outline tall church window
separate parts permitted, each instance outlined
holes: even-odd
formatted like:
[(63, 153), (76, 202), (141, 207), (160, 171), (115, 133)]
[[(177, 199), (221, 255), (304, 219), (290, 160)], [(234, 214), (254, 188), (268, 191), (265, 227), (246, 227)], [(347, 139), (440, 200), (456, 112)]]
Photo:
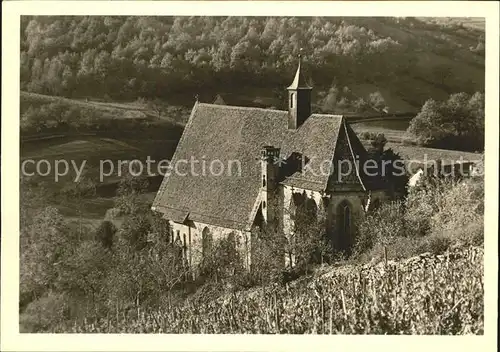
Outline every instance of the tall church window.
[(294, 108), (295, 93), (291, 93), (290, 98), (290, 108)]
[(262, 186), (265, 187), (266, 185), (266, 178), (264, 174), (262, 177)]
[(183, 235), (183, 248), (184, 258), (187, 258), (187, 240), (185, 232)]
[(337, 234), (336, 237), (336, 245), (339, 250), (345, 251), (349, 251), (353, 242), (352, 233), (352, 209), (350, 204), (346, 199), (337, 206), (336, 216), (337, 220), (336, 229)]
[(346, 204), (344, 205), (343, 214), (344, 219), (343, 222), (343, 227), (344, 225), (343, 231), (345, 235), (350, 235), (351, 231), (350, 232), (351, 224), (351, 211), (348, 205)]
[(208, 227), (205, 227), (202, 232), (202, 251), (203, 257), (205, 257), (210, 254), (212, 247), (212, 241), (213, 243), (212, 235), (209, 230)]

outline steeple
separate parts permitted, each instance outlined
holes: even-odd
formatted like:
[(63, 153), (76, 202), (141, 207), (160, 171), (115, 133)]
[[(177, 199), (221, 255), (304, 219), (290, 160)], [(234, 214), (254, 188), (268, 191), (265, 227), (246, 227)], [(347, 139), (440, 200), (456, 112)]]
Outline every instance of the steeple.
[(302, 124), (311, 114), (311, 94), (312, 88), (307, 84), (302, 71), (302, 48), (299, 55), (298, 67), (292, 84), (287, 88), (288, 92), (288, 129), (298, 129)]
[(297, 70), (293, 81), (291, 85), (287, 88), (288, 90), (307, 89), (313, 89), (309, 86), (308, 86), (304, 77), (301, 66), (302, 66), (302, 49), (300, 49), (300, 52), (298, 56), (299, 60)]

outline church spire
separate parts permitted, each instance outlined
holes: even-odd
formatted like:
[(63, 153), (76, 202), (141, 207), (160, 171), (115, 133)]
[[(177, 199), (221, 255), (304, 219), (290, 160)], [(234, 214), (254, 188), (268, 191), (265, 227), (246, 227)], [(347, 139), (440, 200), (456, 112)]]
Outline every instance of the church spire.
[(311, 114), (311, 94), (312, 88), (306, 82), (302, 69), (302, 48), (299, 54), (298, 67), (292, 84), (287, 88), (288, 92), (288, 129), (298, 129), (303, 123)]
[(313, 89), (307, 84), (302, 71), (302, 54), (303, 50), (301, 47), (298, 57), (298, 65), (296, 73), (294, 79), (292, 83), (287, 89)]

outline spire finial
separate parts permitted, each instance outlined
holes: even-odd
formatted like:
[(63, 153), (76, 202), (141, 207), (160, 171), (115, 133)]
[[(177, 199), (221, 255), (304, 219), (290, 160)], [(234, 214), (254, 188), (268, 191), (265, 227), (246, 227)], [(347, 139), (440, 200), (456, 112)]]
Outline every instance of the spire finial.
[(287, 89), (312, 89), (307, 84), (303, 75), (301, 66), (303, 53), (303, 48), (299, 48), (298, 60), (298, 64), (296, 72), (295, 77), (292, 83)]
[(195, 101), (198, 102), (199, 100), (199, 96), (197, 93), (195, 96)]

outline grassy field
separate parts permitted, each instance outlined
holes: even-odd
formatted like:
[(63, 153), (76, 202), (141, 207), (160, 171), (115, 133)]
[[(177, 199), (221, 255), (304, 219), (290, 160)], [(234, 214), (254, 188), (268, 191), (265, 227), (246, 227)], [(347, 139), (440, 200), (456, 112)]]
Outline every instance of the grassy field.
[(461, 24), (465, 27), (471, 28), (484, 31), (485, 29), (485, 19), (476, 17), (435, 17), (431, 18), (427, 17), (417, 17), (417, 19), (428, 22), (446, 25), (455, 24)]
[(400, 154), (403, 158), (408, 159), (417, 160), (421, 161), (425, 159), (431, 160), (442, 159), (444, 163), (444, 161), (455, 161), (459, 160), (470, 161), (477, 161), (481, 159), (481, 154), (475, 153), (451, 150), (447, 150), (434, 148), (429, 148), (413, 146), (410, 146), (392, 143), (389, 142), (387, 145), (388, 148), (391, 148)]
[(371, 121), (352, 123), (351, 125), (354, 131), (359, 135), (364, 132), (377, 133), (382, 133), (386, 137), (388, 141), (397, 144), (403, 143), (406, 141), (413, 141), (412, 137), (407, 135), (406, 130), (409, 125), (409, 119), (404, 118), (402, 119), (378, 119)]
[(20, 93), (21, 107), (26, 109), (29, 105), (35, 107), (54, 102), (62, 102), (77, 106), (95, 108), (103, 111), (120, 112), (116, 110), (121, 110), (121, 116), (124, 118), (131, 116), (133, 112), (140, 113), (136, 116), (149, 117), (156, 117), (156, 114), (135, 102), (123, 103), (95, 101), (92, 100), (88, 101), (84, 99), (71, 99), (57, 96), (53, 96), (21, 91)]

